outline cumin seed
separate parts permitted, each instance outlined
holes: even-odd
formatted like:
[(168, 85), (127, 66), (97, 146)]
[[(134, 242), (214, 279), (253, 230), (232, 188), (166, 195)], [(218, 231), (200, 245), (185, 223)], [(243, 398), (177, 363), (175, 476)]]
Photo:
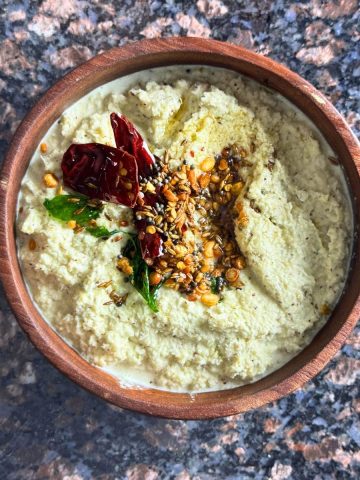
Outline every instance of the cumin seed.
[(80, 215), (85, 209), (85, 207), (83, 207), (79, 209), (74, 212), (74, 215)]
[(111, 285), (112, 281), (113, 280), (110, 280), (103, 282), (97, 285), (97, 288), (106, 288)]

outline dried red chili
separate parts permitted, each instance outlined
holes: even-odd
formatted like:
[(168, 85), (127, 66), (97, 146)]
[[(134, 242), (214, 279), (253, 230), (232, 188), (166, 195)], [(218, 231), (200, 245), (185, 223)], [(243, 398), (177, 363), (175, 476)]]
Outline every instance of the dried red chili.
[(137, 163), (139, 175), (146, 177), (151, 173), (152, 166), (155, 162), (154, 156), (151, 153), (145, 141), (135, 127), (125, 116), (115, 113), (110, 114), (111, 123), (117, 148), (121, 148), (135, 156)]
[[(135, 226), (139, 233), (138, 236), (140, 244), (143, 260), (150, 260), (159, 256), (163, 254), (163, 240), (161, 236), (158, 232), (151, 234), (146, 232), (146, 227), (149, 225), (145, 219), (136, 220), (136, 212), (143, 209), (141, 207), (135, 206)], [(142, 199), (142, 205), (146, 205), (153, 206), (159, 199), (159, 188), (157, 188), (158, 191), (154, 194), (147, 193), (143, 194)]]
[[(87, 144), (72, 144), (65, 153), (61, 164), (64, 178), (64, 184), (76, 191), (91, 197), (135, 208), (135, 214), (139, 207), (135, 207), (139, 192), (138, 174), (145, 178), (151, 175), (152, 167), (155, 163), (155, 158), (149, 150), (145, 141), (132, 123), (123, 115), (112, 113), (110, 117), (117, 148), (95, 143)], [(151, 234), (146, 232), (147, 224), (145, 220), (136, 220), (135, 224), (139, 234), (139, 239), (143, 258), (148, 261), (162, 254), (163, 239), (158, 232)], [(142, 204), (151, 205), (156, 201), (157, 195), (144, 194)]]
[[(135, 156), (137, 162), (139, 175), (145, 178), (151, 175), (152, 165), (155, 164), (155, 159), (149, 150), (145, 141), (132, 123), (127, 118), (119, 114), (111, 113), (111, 123), (113, 130), (116, 144), (118, 148), (122, 148)], [(135, 220), (135, 224), (139, 234), (138, 238), (140, 243), (143, 259), (149, 260), (161, 255), (163, 250), (162, 248), (163, 240), (158, 232), (151, 234), (146, 232), (147, 224), (145, 220)], [(143, 205), (153, 205), (156, 200), (156, 195), (145, 194), (143, 198)], [(135, 209), (135, 218), (136, 216), (136, 207)]]
[(147, 261), (147, 263), (152, 264), (151, 260), (163, 254), (163, 240), (158, 232), (151, 234), (146, 232), (147, 224), (145, 220), (140, 220), (135, 222), (137, 229), (139, 233), (138, 236), (141, 248), (142, 255), (143, 259)]
[(135, 157), (124, 150), (96, 143), (91, 143), (87, 144), (72, 144), (64, 154), (61, 166), (63, 172), (64, 184), (69, 187), (78, 192), (93, 198), (121, 204), (130, 207), (134, 207), (139, 192), (138, 171), (137, 163)]

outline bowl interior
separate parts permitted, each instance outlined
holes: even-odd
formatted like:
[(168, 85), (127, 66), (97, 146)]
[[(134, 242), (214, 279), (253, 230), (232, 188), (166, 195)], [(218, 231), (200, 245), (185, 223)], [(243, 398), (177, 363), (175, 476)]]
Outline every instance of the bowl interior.
[[(359, 291), (360, 254), (358, 236), (360, 202), (359, 159), (359, 147), (344, 120), (322, 95), (304, 80), (275, 62), (235, 46), (207, 40), (183, 38), (137, 42), (120, 49), (114, 49), (96, 57), (68, 74), (44, 95), (23, 121), (15, 135), (7, 155), (1, 178), (0, 270), (7, 296), (22, 326), (32, 341), (56, 367), (82, 386), (119, 406), (147, 413), (173, 418), (209, 418), (238, 413), (274, 400), (291, 392), (318, 373), (342, 345), (360, 314)], [(90, 365), (65, 343), (43, 319), (34, 305), (25, 286), (17, 259), (14, 229), (17, 199), (21, 181), (36, 147), (52, 123), (74, 102), (98, 86), (130, 73), (155, 67), (178, 64), (201, 64), (227, 68), (243, 74), (280, 93), (294, 104), (315, 123), (332, 148), (343, 167), (352, 197), (355, 229), (352, 260), (344, 293), (326, 325), (303, 351), (281, 368), (266, 377), (251, 384), (227, 390), (193, 395), (132, 387), (122, 387), (114, 377)]]

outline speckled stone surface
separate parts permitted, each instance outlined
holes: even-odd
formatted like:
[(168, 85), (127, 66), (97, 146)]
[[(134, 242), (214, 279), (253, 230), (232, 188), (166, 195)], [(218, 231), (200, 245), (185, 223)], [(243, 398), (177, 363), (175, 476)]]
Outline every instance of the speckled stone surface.
[[(35, 479), (88, 480), (126, 479), (130, 480), (291, 479), (323, 480), (360, 478), (359, 383), (359, 330), (354, 332), (336, 358), (325, 371), (303, 389), (276, 403), (247, 414), (219, 420), (199, 422), (167, 421), (125, 411), (111, 406), (82, 390), (55, 370), (32, 346), (19, 328), (1, 291), (0, 304), (0, 480)], [(70, 69), (104, 49), (146, 37), (189, 35), (214, 38), (240, 44), (282, 62), (309, 80), (331, 99), (357, 133), (360, 129), (359, 102), (360, 57), (359, 52), (359, 6), (356, 0), (305, 1), (267, 0), (236, 1), (200, 0), (193, 2), (127, 0), (123, 1), (70, 0), (20, 1), (2, 0), (0, 4), (0, 154), (3, 154), (18, 123), (44, 90)]]

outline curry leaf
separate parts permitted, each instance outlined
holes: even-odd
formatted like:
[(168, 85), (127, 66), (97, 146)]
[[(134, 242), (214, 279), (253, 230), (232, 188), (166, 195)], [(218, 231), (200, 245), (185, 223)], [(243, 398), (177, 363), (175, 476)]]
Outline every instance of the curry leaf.
[(135, 288), (143, 297), (152, 311), (154, 312), (158, 312), (157, 297), (159, 289), (162, 285), (162, 283), (151, 287), (149, 278), (151, 270), (147, 264), (142, 258), (141, 249), (137, 236), (131, 233), (129, 239), (123, 251), (123, 255), (129, 259), (133, 269), (133, 273), (130, 277), (130, 281)]
[(55, 219), (65, 221), (75, 220), (78, 225), (85, 227), (87, 232), (97, 238), (101, 238), (105, 239), (118, 232), (118, 230), (109, 231), (106, 227), (100, 226), (92, 226), (88, 224), (92, 220), (96, 220), (100, 215), (103, 209), (103, 205), (83, 195), (75, 194), (71, 195), (60, 195), (56, 196), (51, 199), (45, 199), (44, 204), (45, 207), (51, 216)]
[(99, 238), (106, 239), (115, 234), (120, 232), (122, 231), (117, 229), (110, 231), (105, 227), (103, 226), (98, 226), (96, 227), (86, 227), (86, 231), (96, 238)]
[(59, 220), (67, 221), (74, 220), (80, 225), (84, 226), (88, 222), (93, 219), (97, 219), (102, 211), (102, 207), (88, 206), (89, 198), (82, 195), (75, 194), (73, 195), (58, 195), (51, 199), (45, 199), (44, 204), (50, 215)]

